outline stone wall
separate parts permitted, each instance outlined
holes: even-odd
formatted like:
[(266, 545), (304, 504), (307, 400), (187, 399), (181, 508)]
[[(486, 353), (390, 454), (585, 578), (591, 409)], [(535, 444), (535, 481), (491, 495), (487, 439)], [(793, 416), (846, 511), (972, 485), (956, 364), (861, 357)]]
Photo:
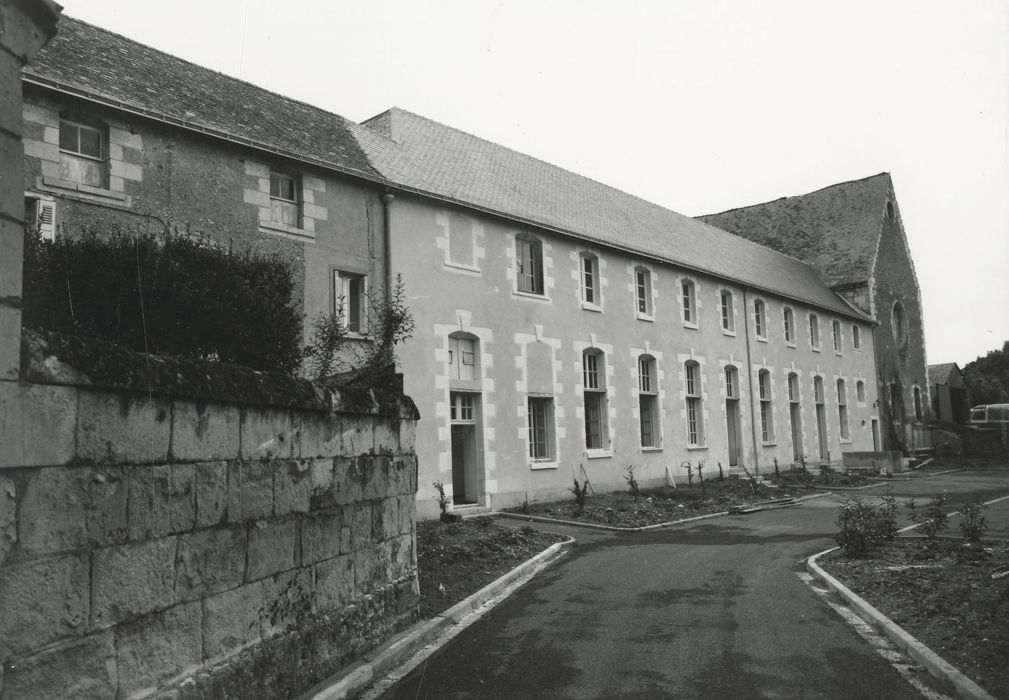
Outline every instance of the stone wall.
[[(52, 346), (27, 336), (22, 353), (22, 381), (0, 384), (0, 698), (99, 697), (286, 698), (326, 678), (414, 619), (418, 596), (414, 520), (417, 465), (414, 449), (415, 408), (407, 398), (377, 399), (374, 390), (304, 393), (302, 380), (288, 379), (299, 391), (282, 391), (275, 377), (269, 403), (208, 398), (197, 390), (169, 395), (158, 381), (145, 392), (88, 378), (53, 353)], [(213, 364), (176, 371), (213, 375)], [(263, 383), (263, 373), (250, 373), (249, 383)], [(179, 386), (199, 385), (180, 377)]]

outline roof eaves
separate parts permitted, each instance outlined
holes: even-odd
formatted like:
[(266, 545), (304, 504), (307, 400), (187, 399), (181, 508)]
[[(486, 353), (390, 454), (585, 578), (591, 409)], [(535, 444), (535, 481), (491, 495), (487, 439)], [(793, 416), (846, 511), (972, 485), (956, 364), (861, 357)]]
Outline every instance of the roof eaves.
[(32, 70), (30, 65), (22, 72), (22, 80), (27, 83), (89, 101), (110, 108), (162, 122), (179, 128), (213, 137), (340, 173), (344, 175), (377, 184), (387, 185), (388, 181), (380, 175), (375, 175), (327, 161), (314, 158), (267, 143), (255, 140), (216, 128), (184, 120), (128, 102), (42, 76)]

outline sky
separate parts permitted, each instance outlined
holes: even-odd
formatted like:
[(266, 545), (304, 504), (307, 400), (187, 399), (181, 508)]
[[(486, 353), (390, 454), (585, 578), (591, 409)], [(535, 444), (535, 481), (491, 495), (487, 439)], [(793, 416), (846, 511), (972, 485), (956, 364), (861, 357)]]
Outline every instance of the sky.
[(1009, 340), (1009, 0), (428, 0), (287, 0), (281, 3), (264, 0), (62, 0), (65, 13), (186, 59), (359, 121), (395, 105), (582, 174), (692, 217), (793, 195), (886, 171), (891, 174), (922, 294), (928, 363), (966, 363)]

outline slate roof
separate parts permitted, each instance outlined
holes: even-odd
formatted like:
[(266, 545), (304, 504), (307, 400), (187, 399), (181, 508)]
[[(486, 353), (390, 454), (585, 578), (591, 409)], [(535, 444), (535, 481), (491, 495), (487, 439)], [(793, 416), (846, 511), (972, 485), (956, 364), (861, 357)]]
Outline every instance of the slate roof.
[(376, 168), (391, 182), (417, 191), (610, 246), (735, 281), (850, 316), (865, 318), (829, 289), (816, 270), (798, 260), (701, 222), (566, 170), (407, 111), (395, 107), (368, 120), (355, 132)]
[(864, 179), (835, 184), (807, 194), (779, 199), (769, 202), (696, 217), (700, 220), (807, 262), (819, 270), (831, 286), (841, 286), (864, 281), (871, 277), (887, 202), (894, 197), (890, 175), (884, 172)]
[(956, 363), (941, 363), (943, 364), (928, 365), (927, 370), (928, 385), (933, 386), (939, 384), (948, 384), (954, 372), (960, 372)]
[(225, 136), (339, 170), (373, 179), (380, 179), (351, 133), (345, 118), (170, 55), (106, 30), (63, 15), (58, 24), (58, 33), (23, 71), (26, 80), (56, 87), (136, 112), (170, 120), (186, 127)]

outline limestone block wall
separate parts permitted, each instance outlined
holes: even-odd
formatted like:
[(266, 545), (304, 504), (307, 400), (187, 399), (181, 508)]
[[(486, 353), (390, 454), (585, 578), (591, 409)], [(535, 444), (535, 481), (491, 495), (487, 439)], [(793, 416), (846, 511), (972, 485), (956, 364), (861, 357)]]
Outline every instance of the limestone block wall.
[(36, 353), (29, 376), (47, 375), (52, 384), (0, 381), (0, 698), (94, 697), (283, 698), (304, 690), (344, 666), (414, 619), (418, 596), (414, 521), (417, 463), (414, 448), (415, 410), (407, 398), (384, 403), (327, 393), (309, 405), (283, 407), (90, 385), (60, 366), (59, 358)]

